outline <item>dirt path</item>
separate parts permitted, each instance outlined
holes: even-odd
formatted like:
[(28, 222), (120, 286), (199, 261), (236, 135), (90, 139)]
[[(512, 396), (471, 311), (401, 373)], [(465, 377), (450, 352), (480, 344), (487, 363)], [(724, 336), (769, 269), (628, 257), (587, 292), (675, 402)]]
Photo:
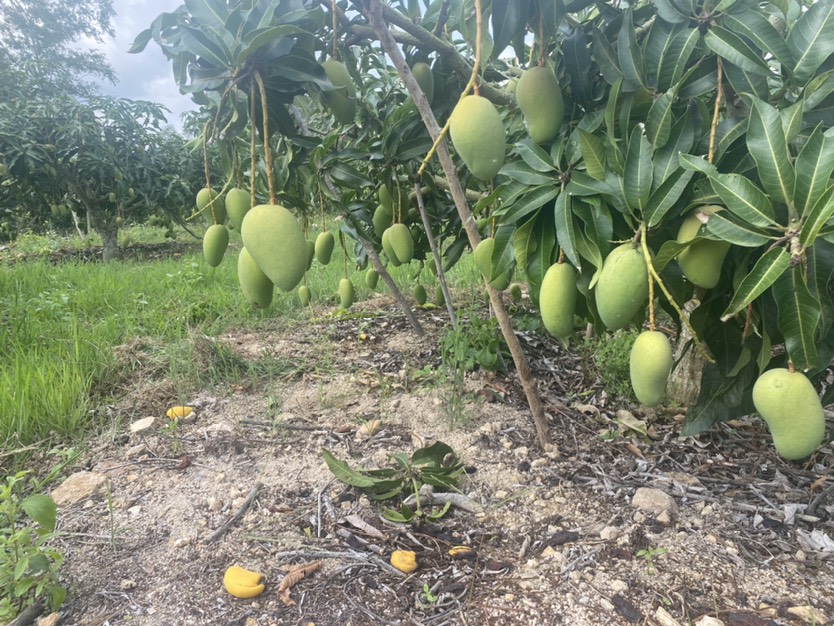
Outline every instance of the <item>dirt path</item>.
[[(834, 623), (834, 498), (823, 490), (834, 481), (830, 446), (804, 465), (779, 461), (759, 420), (732, 422), (696, 439), (679, 440), (679, 416), (614, 406), (578, 360), (547, 339), (524, 335), (550, 416), (556, 448), (537, 450), (532, 422), (517, 386), (507, 378), (467, 375), (465, 402), (436, 376), (439, 356), (435, 340), (444, 324), (437, 312), (420, 312), (433, 340), (415, 340), (388, 301), (378, 299), (362, 306), (382, 313), (377, 317), (323, 321), (216, 338), (242, 359), (276, 358), (286, 363), (285, 374), (256, 384), (203, 391), (190, 399), (198, 410), (172, 433), (164, 429), (164, 408), (176, 400), (171, 385), (159, 380), (133, 389), (113, 410), (114, 428), (96, 447), (88, 468), (108, 478), (108, 491), (59, 510), (60, 529), (66, 531), (64, 575), (71, 588), (62, 625), (222, 625), (525, 624), (716, 624), (735, 625)], [(322, 447), (355, 466), (389, 466), (389, 456), (438, 440), (451, 444), (467, 467), (462, 491), (485, 511), (481, 515), (455, 510), (436, 522), (403, 527), (383, 520), (378, 503), (335, 480), (321, 458)], [(222, 589), (223, 572), (234, 563), (266, 574), (266, 593), (252, 600), (236, 600)], [(280, 601), (277, 588), (287, 565), (320, 560), (323, 565), (291, 590), (292, 606)], [(415, 550), (420, 568), (408, 577), (385, 566), (393, 549)], [(208, 539), (243, 506), (256, 484), (261, 485), (252, 504), (215, 542)], [(142, 433), (130, 433), (130, 424), (152, 414), (156, 424)], [(370, 438), (358, 436), (361, 425), (379, 419), (382, 428)], [(453, 545), (473, 548), (465, 559), (449, 556)]]

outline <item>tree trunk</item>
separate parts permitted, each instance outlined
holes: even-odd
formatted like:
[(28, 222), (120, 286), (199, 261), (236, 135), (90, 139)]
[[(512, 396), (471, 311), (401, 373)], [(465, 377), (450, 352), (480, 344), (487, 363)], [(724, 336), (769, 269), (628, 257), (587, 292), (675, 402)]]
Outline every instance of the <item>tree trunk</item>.
[[(677, 365), (671, 374), (667, 389), (669, 398), (684, 407), (693, 406), (697, 401), (700, 393), (702, 372), (707, 362), (701, 353), (692, 342), (692, 336), (687, 326), (683, 324), (675, 350), (674, 358)], [(696, 300), (690, 300), (684, 307), (684, 314), (688, 316), (701, 303)]]
[(99, 225), (98, 229), (101, 235), (103, 243), (102, 261), (107, 262), (117, 259), (119, 255), (118, 240), (118, 225), (113, 221), (109, 221)]

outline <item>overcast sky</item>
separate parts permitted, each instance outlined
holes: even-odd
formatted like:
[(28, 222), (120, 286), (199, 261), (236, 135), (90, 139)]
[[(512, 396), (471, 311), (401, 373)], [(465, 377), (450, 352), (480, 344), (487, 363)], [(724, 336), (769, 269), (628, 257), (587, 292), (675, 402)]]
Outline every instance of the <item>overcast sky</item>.
[(153, 19), (162, 12), (172, 12), (181, 4), (182, 0), (114, 0), (115, 17), (113, 23), (116, 37), (109, 38), (99, 47), (107, 56), (119, 79), (117, 85), (103, 84), (102, 91), (107, 95), (158, 102), (168, 108), (172, 112), (166, 115), (170, 123), (177, 128), (181, 127), (179, 117), (182, 112), (196, 108), (189, 96), (180, 94), (173, 77), (172, 65), (153, 41), (140, 54), (128, 54), (128, 50), (137, 34), (149, 26)]

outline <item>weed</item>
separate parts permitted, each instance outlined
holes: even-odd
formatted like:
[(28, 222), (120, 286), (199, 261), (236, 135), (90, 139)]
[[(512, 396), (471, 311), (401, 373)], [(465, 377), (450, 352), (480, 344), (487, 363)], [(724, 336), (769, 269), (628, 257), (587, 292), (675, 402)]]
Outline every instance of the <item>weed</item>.
[(597, 376), (600, 378), (609, 396), (613, 398), (628, 398), (633, 399), (633, 392), (631, 388), (629, 366), (631, 348), (637, 336), (638, 332), (634, 330), (624, 330), (611, 335), (585, 341), (582, 345), (582, 351), (586, 358), (586, 362), (592, 362)]
[(650, 546), (637, 552), (636, 556), (645, 560), (648, 574), (655, 574), (655, 559), (660, 556), (667, 553), (668, 549), (664, 547), (654, 547)]
[[(54, 611), (60, 606), (66, 595), (66, 590), (58, 584), (58, 571), (63, 561), (61, 553), (48, 545), (58, 535), (55, 531), (57, 506), (50, 496), (36, 493), (23, 499), (23, 493), (34, 486), (26, 479), (27, 472), (20, 472), (0, 482), (0, 618), (10, 620), (28, 606), (44, 599)], [(27, 520), (36, 523), (35, 528), (28, 524)]]

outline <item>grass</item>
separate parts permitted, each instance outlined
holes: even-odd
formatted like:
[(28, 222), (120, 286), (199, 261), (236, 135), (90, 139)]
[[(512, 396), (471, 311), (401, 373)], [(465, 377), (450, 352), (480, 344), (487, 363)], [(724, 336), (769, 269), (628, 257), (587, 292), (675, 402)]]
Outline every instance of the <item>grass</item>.
[[(270, 359), (251, 364), (210, 338), (231, 328), (257, 327), (276, 317), (306, 319), (311, 315), (301, 307), (296, 293), (276, 292), (272, 305), (264, 311), (252, 308), (243, 298), (237, 282), (236, 260), (240, 242), (238, 233), (232, 233), (232, 247), (218, 268), (207, 267), (199, 253), (185, 252), (181, 258), (148, 261), (78, 262), (52, 263), (38, 254), (95, 244), (95, 238), (80, 244), (78, 239), (26, 235), (11, 247), (10, 253), (34, 255), (30, 260), (0, 266), (0, 440), (7, 448), (56, 437), (63, 439), (77, 437), (90, 427), (90, 413), (129, 371), (119, 370), (113, 348), (138, 338), (147, 338), (166, 371), (162, 374), (174, 382), (179, 391), (252, 377), (280, 373), (293, 366)], [(307, 276), (313, 304), (338, 306), (337, 285), (343, 274), (343, 255), (338, 246), (329, 265), (314, 264)], [(418, 278), (433, 290), (436, 279), (425, 269), (417, 276), (418, 266), (414, 263), (390, 270), (395, 280), (407, 294)], [(472, 260), (464, 258), (449, 279), (457, 289), (476, 283)], [(124, 230), (133, 242), (161, 241), (161, 229), (138, 227)], [(357, 302), (370, 296), (362, 273), (349, 261), (349, 274), (356, 288)]]
[(630, 381), (630, 368), (629, 363), (631, 348), (640, 330), (635, 329), (617, 331), (614, 335), (608, 334), (585, 341), (580, 348), (589, 360), (593, 362), (596, 372), (602, 381), (609, 396), (613, 398), (634, 399)]

